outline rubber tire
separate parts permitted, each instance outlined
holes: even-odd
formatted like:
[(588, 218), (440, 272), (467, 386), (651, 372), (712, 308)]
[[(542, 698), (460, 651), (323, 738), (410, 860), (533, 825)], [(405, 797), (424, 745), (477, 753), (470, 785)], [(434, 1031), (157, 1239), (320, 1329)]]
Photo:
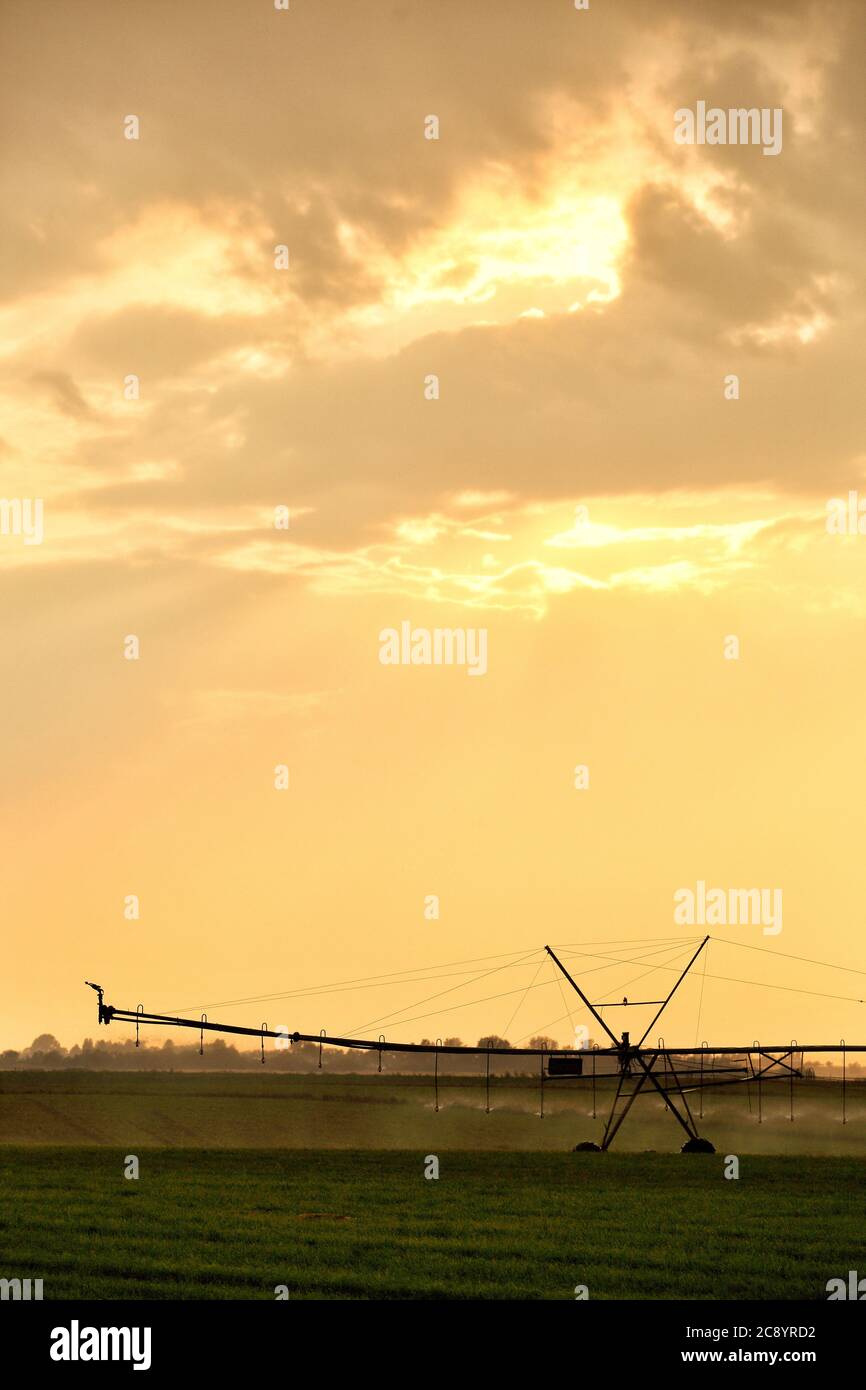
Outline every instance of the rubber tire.
[(681, 1153), (696, 1153), (713, 1154), (717, 1151), (710, 1141), (704, 1138), (699, 1137), (697, 1138), (688, 1140), (681, 1148)]

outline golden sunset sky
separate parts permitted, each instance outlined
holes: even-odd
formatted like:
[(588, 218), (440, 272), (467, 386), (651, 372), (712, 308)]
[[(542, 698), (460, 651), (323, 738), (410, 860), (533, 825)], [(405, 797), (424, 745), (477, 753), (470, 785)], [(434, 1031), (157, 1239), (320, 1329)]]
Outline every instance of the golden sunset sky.
[[(44, 499), (44, 542), (0, 535), (4, 970), (0, 990), (0, 1047), (21, 1047), (46, 1030), (68, 1045), (96, 1035), (94, 978), (114, 1005), (163, 1011), (565, 943), (630, 941), (703, 934), (673, 925), (673, 892), (696, 883), (783, 889), (784, 929), (767, 938), (755, 924), (711, 929), (727, 941), (866, 970), (863, 827), (866, 750), (864, 537), (827, 534), (826, 501), (863, 487), (863, 148), (866, 12), (858, 2), (592, 0), (587, 12), (567, 0), (293, 0), (287, 13), (262, 0), (79, 0), (70, 5), (3, 0), (1, 11), (0, 497)], [(713, 943), (703, 988), (700, 1035), (713, 1042), (866, 1041), (866, 978)], [(547, 968), (511, 1023), (519, 995), (387, 1029), (396, 1038), (546, 1031), (568, 1044), (572, 1024)], [(342, 1033), (454, 983), (231, 1008), (229, 1021)], [(677, 146), (673, 112), (697, 103), (783, 109), (784, 148)], [(380, 664), (379, 632), (401, 625), (488, 630), (488, 672)], [(665, 1020), (668, 1044), (695, 1041), (698, 981)], [(470, 1000), (531, 983), (525, 970), (480, 982)], [(140, 660), (124, 659), (126, 635), (140, 638)], [(123, 917), (129, 894), (140, 896), (140, 921)], [(289, 766), (289, 790), (274, 789), (276, 765)], [(575, 765), (589, 767), (589, 789), (575, 789)], [(277, 506), (290, 508), (289, 530), (274, 529)]]

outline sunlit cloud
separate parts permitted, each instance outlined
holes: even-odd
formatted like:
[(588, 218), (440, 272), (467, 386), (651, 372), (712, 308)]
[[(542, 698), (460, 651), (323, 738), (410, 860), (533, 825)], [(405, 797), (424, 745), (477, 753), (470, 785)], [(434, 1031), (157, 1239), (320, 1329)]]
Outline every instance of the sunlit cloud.
[(188, 311), (209, 318), (235, 315), (256, 318), (277, 309), (280, 302), (276, 277), (262, 273), (257, 279), (241, 273), (241, 266), (267, 266), (268, 228), (263, 225), (254, 230), (240, 225), (229, 209), (197, 210), (183, 204), (151, 204), (134, 222), (106, 236), (98, 248), (99, 270), (74, 276), (50, 290), (0, 309), (0, 356), (25, 354), (40, 344), (56, 345), (83, 321), (113, 314), (122, 308), (162, 307)]
[[(824, 537), (822, 514), (813, 508), (717, 523), (643, 524), (580, 522), (550, 535), (550, 523), (562, 515), (562, 506), (542, 507), (532, 503), (506, 514), (508, 532), (491, 531), (483, 524), (471, 525), (442, 513), (397, 524), (391, 542), (342, 552), (261, 538), (221, 550), (216, 562), (227, 567), (300, 578), (315, 592), (335, 596), (390, 593), (468, 607), (521, 611), (540, 619), (548, 611), (550, 598), (588, 591), (705, 592), (735, 585), (750, 571), (767, 566), (780, 542), (790, 550), (821, 547)], [(580, 552), (580, 565), (552, 564), (544, 553), (551, 549)], [(711, 499), (714, 507), (743, 507), (749, 500), (721, 496)], [(499, 542), (505, 552), (477, 551), (478, 540)], [(623, 564), (625, 552), (644, 551), (644, 562)], [(675, 514), (689, 503), (682, 496), (667, 505)], [(665, 511), (665, 504), (643, 502), (643, 510)]]

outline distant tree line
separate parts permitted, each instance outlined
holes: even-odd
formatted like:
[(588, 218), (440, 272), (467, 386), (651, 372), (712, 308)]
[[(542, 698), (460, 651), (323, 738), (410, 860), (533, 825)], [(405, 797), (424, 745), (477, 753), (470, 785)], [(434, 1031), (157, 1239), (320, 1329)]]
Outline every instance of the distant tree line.
[[(261, 1066), (261, 1047), (242, 1048), (218, 1038), (205, 1042), (203, 1056), (199, 1052), (198, 1040), (180, 1044), (169, 1038), (162, 1043), (144, 1039), (136, 1049), (134, 1038), (87, 1040), (66, 1050), (52, 1034), (40, 1034), (27, 1049), (0, 1051), (0, 1070), (187, 1071), (252, 1071)], [(273, 1040), (267, 1040), (265, 1053), (266, 1066), (281, 1072), (304, 1073), (319, 1069), (319, 1047), (317, 1043), (297, 1043), (284, 1050), (276, 1048)], [(368, 1051), (325, 1046), (322, 1050), (323, 1069), (346, 1073), (367, 1073), (379, 1070), (380, 1055), (375, 1045)], [(382, 1051), (382, 1068), (394, 1073), (423, 1074), (432, 1071), (432, 1055)], [(484, 1057), (441, 1056), (439, 1073), (476, 1075), (486, 1067)], [(493, 1074), (535, 1074), (538, 1067), (536, 1059), (516, 1056), (511, 1064), (506, 1057), (498, 1056), (493, 1061)], [(818, 1079), (841, 1079), (841, 1059), (830, 1061), (811, 1061), (803, 1072)], [(545, 1035), (537, 1035), (519, 1045), (548, 1051), (557, 1050), (557, 1040)], [(476, 1047), (510, 1049), (510, 1042), (493, 1033), (478, 1039)], [(866, 1069), (859, 1063), (846, 1058), (846, 1075), (851, 1082), (866, 1078)], [(441, 1039), (442, 1046), (464, 1046), (459, 1036)], [(599, 1072), (610, 1070), (611, 1064), (600, 1058)], [(432, 1046), (436, 1040), (421, 1038), (421, 1045)]]
[[(261, 1047), (242, 1049), (219, 1038), (206, 1041), (201, 1055), (198, 1042), (179, 1044), (170, 1039), (160, 1043), (143, 1039), (137, 1048), (134, 1038), (87, 1040), (66, 1050), (52, 1034), (39, 1035), (27, 1049), (0, 1051), (0, 1070), (38, 1069), (43, 1070), (248, 1071), (261, 1066)], [(317, 1043), (296, 1043), (285, 1049), (275, 1047), (274, 1040), (267, 1040), (265, 1049), (266, 1065), (280, 1071), (304, 1073), (318, 1068), (320, 1051)], [(380, 1053), (374, 1045), (369, 1052), (324, 1046), (321, 1053), (323, 1068), (336, 1071), (361, 1073), (379, 1070)], [(382, 1068), (401, 1073), (426, 1073), (432, 1068), (432, 1055), (382, 1051)], [(440, 1058), (440, 1072), (476, 1074), (484, 1059), (451, 1055)], [(502, 1056), (495, 1060), (495, 1071), (532, 1071), (536, 1065), (532, 1058), (516, 1058), (510, 1067)], [(511, 1048), (510, 1042), (494, 1034), (478, 1040), (478, 1047)], [(553, 1038), (541, 1036), (530, 1039), (529, 1047), (555, 1049), (557, 1045)], [(442, 1046), (464, 1046), (459, 1037), (442, 1038)], [(433, 1040), (421, 1039), (421, 1045), (433, 1045)]]

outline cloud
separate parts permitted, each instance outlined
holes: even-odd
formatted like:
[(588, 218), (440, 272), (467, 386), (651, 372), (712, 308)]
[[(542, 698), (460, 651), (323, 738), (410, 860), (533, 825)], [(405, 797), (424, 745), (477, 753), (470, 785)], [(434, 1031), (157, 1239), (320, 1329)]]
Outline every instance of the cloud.
[(58, 371), (33, 372), (30, 378), (31, 384), (44, 389), (58, 411), (75, 419), (86, 419), (92, 415), (92, 410), (73, 379), (69, 374)]
[[(137, 12), (122, 26), (98, 5), (10, 26), (9, 62), (34, 79), (16, 128), (12, 164), (22, 170), (39, 150), (57, 176), (54, 216), (70, 226), (63, 257), (50, 257), (52, 227), (35, 191), (11, 209), (46, 263), (43, 281), (29, 280), (28, 261), (3, 323), (18, 351), (14, 370), (50, 396), (68, 422), (63, 434), (21, 404), (18, 428), (5, 433), (15, 457), (28, 458), (39, 419), (56, 521), (73, 512), (80, 557), (85, 517), (92, 518), (92, 556), (104, 555), (109, 533), (125, 528), (207, 565), (231, 555), (270, 556), (251, 516), (283, 503), (306, 515), (291, 543), (365, 574), (369, 556), (406, 517), (455, 517), (460, 492), (499, 493), (551, 508), (568, 498), (764, 486), (789, 495), (843, 490), (860, 476), (863, 442), (856, 406), (862, 345), (861, 198), (847, 142), (860, 108), (842, 87), (864, 42), (850, 4), (826, 7), (729, 5), (720, 25), (686, 4), (579, 15), (564, 8), (542, 24), (519, 3), (490, 3), (429, 16), (416, 6), (297, 8), (290, 17), (227, 4), (188, 7)], [(683, 149), (672, 142), (672, 110), (700, 96), (725, 103), (784, 104), (787, 124), (783, 157), (768, 161), (754, 148)], [(120, 388), (127, 371), (141, 374), (141, 400), (125, 403)], [(291, 246), (290, 270), (283, 276), (272, 265), (276, 239)], [(122, 140), (122, 115), (141, 115), (141, 141)], [(422, 139), (428, 110), (443, 121), (438, 143)], [(724, 400), (724, 378), (740, 376), (740, 400)], [(441, 398), (425, 400), (424, 380), (437, 374)], [(47, 149), (39, 131), (47, 120), (56, 136)], [(160, 65), (146, 61), (158, 37)]]

